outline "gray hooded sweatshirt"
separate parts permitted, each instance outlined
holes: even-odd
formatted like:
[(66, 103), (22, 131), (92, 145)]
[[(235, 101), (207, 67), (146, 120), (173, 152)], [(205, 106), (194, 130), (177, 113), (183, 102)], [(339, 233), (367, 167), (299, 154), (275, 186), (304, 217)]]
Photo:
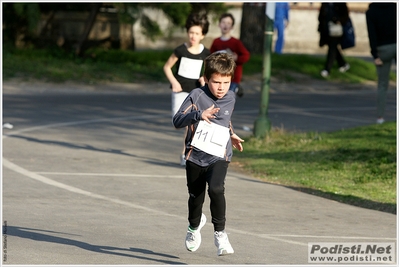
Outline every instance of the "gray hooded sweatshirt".
[(210, 91), (207, 84), (203, 87), (194, 89), (187, 97), (182, 104), (178, 112), (173, 116), (173, 124), (175, 128), (182, 128), (188, 126), (188, 131), (185, 140), (186, 147), (185, 152), (186, 160), (194, 163), (200, 166), (205, 167), (210, 165), (220, 160), (225, 160), (230, 162), (233, 154), (231, 139), (228, 140), (224, 158), (221, 158), (207, 153), (190, 145), (198, 125), (201, 119), (202, 112), (213, 105), (216, 108), (220, 108), (219, 112), (215, 114), (216, 118), (209, 120), (212, 122), (225, 127), (229, 128), (230, 134), (231, 136), (234, 132), (231, 122), (231, 118), (235, 104), (235, 94), (230, 89), (223, 98), (219, 99), (214, 96)]

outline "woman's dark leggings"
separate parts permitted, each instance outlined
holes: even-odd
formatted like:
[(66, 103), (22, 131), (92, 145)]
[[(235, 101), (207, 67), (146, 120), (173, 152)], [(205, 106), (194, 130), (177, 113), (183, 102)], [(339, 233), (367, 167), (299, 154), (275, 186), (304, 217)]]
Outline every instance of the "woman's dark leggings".
[(224, 230), (225, 226), (226, 203), (224, 194), (225, 190), (224, 183), (225, 185), (225, 179), (229, 162), (222, 160), (214, 163), (206, 167), (199, 166), (189, 161), (186, 162), (186, 173), (189, 196), (188, 205), (189, 215), (188, 219), (191, 227), (196, 228), (199, 226), (201, 217), (203, 204), (205, 199), (206, 184), (208, 184), (208, 192), (210, 199), (210, 209), (215, 232)]
[(339, 67), (343, 67), (346, 63), (338, 47), (340, 43), (340, 37), (329, 37), (328, 50), (327, 56), (325, 64), (324, 69), (330, 72), (335, 60), (337, 61)]

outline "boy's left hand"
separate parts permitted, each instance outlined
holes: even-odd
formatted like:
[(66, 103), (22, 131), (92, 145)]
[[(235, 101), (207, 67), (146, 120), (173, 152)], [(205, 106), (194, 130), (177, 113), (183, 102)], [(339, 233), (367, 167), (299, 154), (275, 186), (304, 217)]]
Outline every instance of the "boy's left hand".
[(234, 134), (232, 136), (231, 134), (231, 139), (233, 147), (237, 149), (241, 152), (243, 151), (242, 141), (243, 142), (245, 141), (238, 136), (239, 135)]

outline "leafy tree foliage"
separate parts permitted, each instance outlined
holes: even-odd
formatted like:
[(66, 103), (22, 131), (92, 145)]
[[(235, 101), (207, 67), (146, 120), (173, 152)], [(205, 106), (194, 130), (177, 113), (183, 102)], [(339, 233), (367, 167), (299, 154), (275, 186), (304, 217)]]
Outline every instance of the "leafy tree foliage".
[(18, 35), (23, 35), (27, 37), (33, 36), (36, 26), (40, 19), (40, 11), (39, 4), (35, 3), (3, 3), (3, 33), (4, 43), (15, 43), (18, 39)]
[[(26, 44), (30, 44), (35, 46), (46, 45), (52, 43), (43, 37), (46, 36), (47, 25), (51, 25), (55, 12), (66, 11), (83, 11), (89, 14), (85, 25), (84, 32), (75, 45), (77, 54), (81, 54), (88, 47), (87, 42), (88, 33), (93, 25), (95, 17), (99, 10), (98, 6), (105, 8), (113, 8), (117, 11), (119, 22), (122, 24), (134, 25), (136, 23), (140, 23), (143, 34), (152, 40), (154, 40), (164, 34), (157, 20), (151, 19), (146, 12), (147, 9), (159, 10), (164, 13), (174, 27), (184, 27), (187, 16), (192, 12), (204, 12), (210, 15), (217, 17), (223, 12), (227, 11), (227, 6), (223, 3), (215, 3), (211, 2), (205, 3), (167, 3), (138, 2), (104, 3), (95, 3), (91, 2), (79, 3), (70, 3), (45, 2), (41, 3), (3, 3), (3, 33), (4, 41), (15, 46), (19, 39)], [(40, 20), (43, 15), (47, 15), (48, 19), (42, 28), (42, 32), (37, 31)], [(52, 44), (54, 46), (54, 39)]]

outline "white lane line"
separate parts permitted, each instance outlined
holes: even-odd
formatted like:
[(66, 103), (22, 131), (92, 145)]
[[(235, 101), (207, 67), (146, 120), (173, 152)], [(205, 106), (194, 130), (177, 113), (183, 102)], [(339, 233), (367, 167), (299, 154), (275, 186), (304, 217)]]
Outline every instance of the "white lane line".
[[(126, 206), (142, 210), (153, 213), (158, 215), (174, 217), (184, 220), (187, 220), (187, 218), (176, 215), (153, 209), (138, 205), (125, 201), (104, 196), (87, 191), (71, 186), (58, 182), (46, 177), (36, 173), (32, 172), (21, 167), (15, 164), (4, 158), (3, 159), (3, 166), (23, 175), (48, 185), (54, 186), (71, 192), (83, 195), (94, 198), (99, 199)], [(242, 234), (247, 235), (255, 236), (261, 238), (274, 240), (292, 244), (302, 245), (307, 246), (307, 243), (303, 243), (299, 242), (282, 239), (282, 238), (266, 236), (252, 232), (243, 231), (229, 228), (229, 231)], [(212, 223), (206, 223), (210, 225)]]
[(115, 203), (150, 212), (159, 214), (165, 216), (180, 217), (175, 215), (157, 210), (152, 209), (125, 201), (104, 196), (87, 191), (71, 186), (58, 182), (46, 177), (36, 173), (32, 172), (21, 167), (11, 162), (5, 158), (3, 158), (3, 166), (23, 175), (48, 185), (54, 186), (71, 192), (79, 194), (98, 199), (100, 199)]
[[(71, 192), (83, 195), (94, 198), (103, 200), (122, 205), (137, 209), (143, 210), (149, 212), (159, 215), (173, 217), (183, 220), (187, 218), (176, 215), (142, 206), (134, 204), (130, 202), (125, 201), (97, 194), (87, 191), (71, 186), (58, 182), (34, 172), (25, 169), (11, 162), (5, 158), (3, 158), (3, 166), (8, 168), (29, 178), (36, 180), (45, 184), (60, 188)], [(295, 245), (308, 246), (308, 243), (289, 240), (280, 237), (305, 237), (324, 238), (319, 236), (283, 235), (271, 235), (244, 231), (232, 228), (229, 228), (228, 231), (244, 235), (254, 236), (259, 238), (278, 241)], [(388, 238), (362, 237), (346, 237), (344, 238), (357, 239), (372, 239), (385, 240)], [(211, 225), (209, 222), (206, 224)]]
[(46, 175), (67, 176), (95, 176), (116, 177), (128, 177), (149, 178), (167, 178), (184, 179), (187, 177), (184, 175), (157, 175), (137, 174), (129, 174), (123, 173), (125, 174), (111, 173), (76, 173), (56, 172), (42, 172), (38, 171), (40, 172), (34, 172), (34, 173)]
[[(108, 197), (90, 192), (58, 182), (34, 172), (25, 169), (11, 162), (3, 157), (2, 162), (3, 166), (8, 168), (25, 176), (46, 184), (53, 186), (75, 193), (84, 195), (90, 197), (103, 200), (122, 205), (154, 213), (160, 215), (178, 218), (186, 221), (187, 218), (157, 210), (152, 209), (125, 201)], [(131, 120), (151, 118), (157, 117), (158, 118), (163, 115), (146, 115), (138, 117), (136, 116), (113, 118), (108, 118), (93, 120), (88, 120), (71, 122), (51, 124), (28, 128), (17, 131), (11, 132), (4, 136), (3, 139), (9, 136), (22, 133), (49, 128), (83, 124), (94, 123), (114, 120)], [(294, 241), (281, 238), (276, 235), (270, 235), (244, 231), (232, 228), (229, 228), (228, 231), (260, 238), (278, 241), (291, 244), (303, 246), (308, 246), (308, 243)], [(383, 238), (370, 238), (360, 237), (367, 239), (385, 239)], [(323, 238), (317, 236), (314, 238)], [(354, 240), (359, 237), (353, 237)], [(212, 225), (209, 222), (207, 224)]]
[(59, 123), (49, 124), (38, 126), (23, 129), (15, 131), (11, 131), (4, 135), (3, 134), (3, 139), (7, 137), (8, 136), (10, 136), (22, 133), (34, 131), (44, 129), (58, 127), (70, 126), (75, 125), (86, 124), (103, 122), (112, 121), (135, 120), (148, 119), (164, 117), (169, 117), (169, 115), (160, 114), (157, 114), (153, 115), (132, 116), (124, 117), (117, 117), (107, 118), (76, 121)]

